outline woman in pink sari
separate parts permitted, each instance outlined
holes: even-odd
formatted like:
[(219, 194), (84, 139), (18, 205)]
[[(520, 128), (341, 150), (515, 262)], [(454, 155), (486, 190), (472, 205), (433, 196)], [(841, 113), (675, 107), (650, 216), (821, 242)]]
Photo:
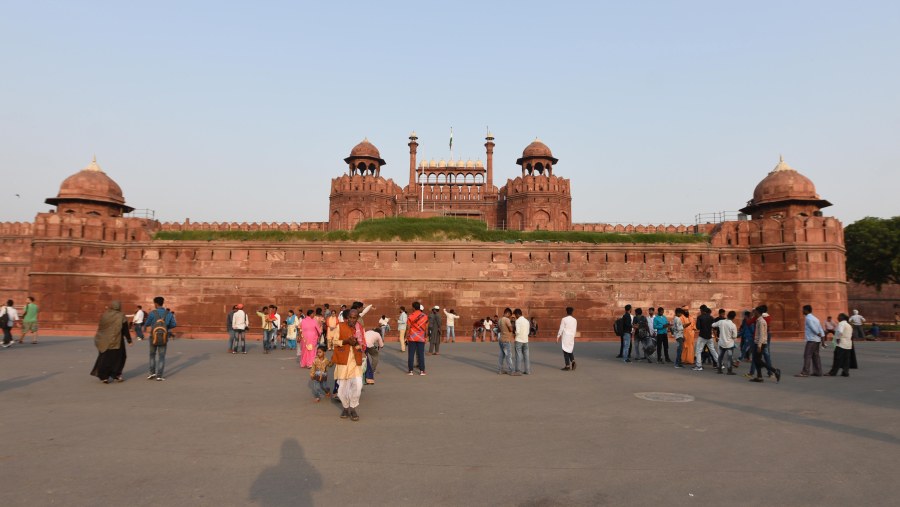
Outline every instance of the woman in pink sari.
[(298, 352), (300, 355), (300, 367), (307, 368), (311, 367), (315, 358), (319, 337), (321, 333), (321, 326), (313, 316), (314, 311), (310, 309), (301, 322), (301, 341), (302, 345)]

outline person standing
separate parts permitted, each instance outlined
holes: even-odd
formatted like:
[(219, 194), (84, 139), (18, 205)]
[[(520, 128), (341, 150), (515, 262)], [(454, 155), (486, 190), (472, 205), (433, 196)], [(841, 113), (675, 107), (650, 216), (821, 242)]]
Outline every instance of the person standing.
[(38, 325), (37, 321), (38, 313), (38, 307), (35, 303), (35, 298), (32, 296), (28, 296), (26, 305), (25, 305), (22, 318), (22, 332), (20, 338), (19, 343), (24, 343), (25, 336), (29, 333), (32, 333), (32, 344), (37, 344), (38, 332)]
[(446, 335), (445, 339), (447, 343), (451, 342), (455, 343), (455, 321), (461, 317), (455, 314), (455, 309), (450, 309), (449, 313), (445, 308), (444, 313), (446, 317)]
[(561, 370), (567, 371), (576, 369), (574, 353), (574, 346), (577, 329), (577, 320), (573, 317), (574, 307), (566, 307), (566, 316), (561, 319), (560, 327), (557, 336), (557, 342), (561, 343), (561, 347), (563, 351), (565, 365)]
[(365, 331), (364, 335), (366, 346), (366, 355), (365, 384), (370, 385), (375, 383), (374, 376), (377, 370), (379, 359), (380, 351), (384, 346), (384, 341), (380, 332), (373, 330)]
[(743, 318), (738, 332), (741, 338), (741, 349), (738, 364), (742, 360), (748, 360), (750, 359), (753, 346), (754, 328), (755, 323), (753, 319), (750, 311), (743, 311)]
[(142, 310), (142, 305), (137, 305), (136, 310), (132, 318), (132, 326), (134, 330), (136, 339), (139, 341), (142, 341), (144, 337), (143, 332), (143, 324), (146, 317), (146, 313)]
[(431, 313), (428, 317), (429, 355), (439, 355), (439, 350), (441, 342), (441, 336), (442, 326), (440, 317), (438, 312), (440, 308), (439, 306), (434, 306)]
[(228, 352), (233, 353), (234, 349), (235, 332), (233, 326), (233, 317), (236, 310), (236, 304), (227, 315), (226, 318), (226, 328), (228, 336)]
[(729, 311), (727, 317), (713, 323), (713, 327), (717, 330), (719, 351), (719, 359), (717, 373), (721, 375), (727, 365), (727, 375), (736, 375), (733, 371), (733, 352), (735, 348), (735, 339), (737, 335), (737, 328), (733, 321), (737, 315), (735, 311)]
[(325, 353), (328, 348), (324, 345), (318, 345), (316, 353), (316, 357), (313, 362), (313, 366), (310, 370), (310, 375), (313, 386), (313, 390), (314, 402), (319, 402), (323, 396), (330, 397), (331, 395), (326, 386), (327, 380), (327, 368), (333, 364), (326, 356)]
[(800, 373), (793, 375), (796, 377), (809, 377), (810, 373), (814, 376), (821, 377), (823, 373), (821, 363), (820, 354), (820, 350), (825, 344), (824, 340), (825, 334), (820, 322), (812, 313), (813, 310), (811, 305), (804, 305), (802, 311), (805, 318), (805, 328), (804, 333), (805, 337), (804, 360), (803, 368)]
[(263, 344), (264, 354), (268, 354), (269, 352), (272, 328), (272, 322), (273, 318), (271, 316), (270, 311), (268, 306), (264, 306), (257, 312), (257, 316), (261, 318), (261, 326), (263, 335), (262, 340)]
[[(278, 312), (278, 307), (273, 305), (270, 308), (272, 315), (272, 323), (273, 325), (271, 338), (272, 340), (270, 347), (271, 350), (277, 350), (277, 337), (281, 334), (282, 322), (281, 316)], [(281, 348), (284, 349), (284, 343), (282, 340), (282, 344)]]
[(147, 377), (148, 380), (164, 381), (165, 355), (166, 355), (167, 343), (171, 330), (177, 326), (177, 324), (173, 313), (164, 308), (164, 297), (158, 296), (154, 298), (155, 309), (150, 312), (144, 324), (144, 328), (150, 327), (149, 366), (149, 373)]
[(326, 343), (328, 351), (333, 349), (333, 342), (338, 338), (339, 332), (339, 325), (342, 320), (342, 318), (339, 313), (333, 311), (325, 317), (326, 333)]
[[(499, 320), (500, 335), (498, 342), (500, 351), (498, 361), (498, 374), (507, 374), (512, 375), (514, 372), (512, 353), (511, 349), (513, 345), (515, 335), (513, 325), (511, 320), (512, 312), (510, 308), (504, 308), (503, 315)], [(504, 365), (507, 367), (504, 372)]]
[(685, 341), (684, 330), (684, 324), (682, 319), (683, 311), (681, 308), (676, 308), (674, 317), (672, 323), (672, 333), (677, 344), (675, 356), (676, 357), (674, 367), (677, 369), (683, 368), (682, 355)]
[[(764, 357), (764, 353), (768, 345), (768, 323), (763, 316), (766, 313), (761, 305), (754, 309), (755, 323), (753, 359), (756, 376), (749, 381), (761, 383), (764, 381), (762, 377), (762, 370), (766, 365)], [(776, 379), (776, 383), (780, 382), (781, 373), (780, 369), (775, 369), (774, 372)]]
[[(513, 313), (516, 318), (514, 323), (515, 335), (515, 371), (513, 375), (523, 374), (527, 375), (530, 374), (530, 362), (528, 342), (529, 342), (530, 323), (528, 319), (523, 315), (522, 310), (517, 308)], [(522, 368), (518, 367), (521, 359)]]
[(358, 323), (358, 311), (352, 309), (347, 312), (343, 322), (339, 325), (339, 337), (334, 343), (334, 349), (332, 360), (335, 364), (335, 379), (338, 383), (337, 395), (344, 408), (340, 416), (343, 420), (349, 417), (354, 421), (358, 421), (359, 417), (356, 409), (359, 404), (362, 387), (362, 363), (366, 348), (364, 334)]
[(390, 330), (389, 319), (386, 315), (382, 315), (379, 321), (379, 330), (383, 339)]
[(121, 382), (124, 381), (122, 374), (126, 358), (125, 341), (130, 345), (133, 343), (129, 332), (128, 320), (121, 310), (121, 302), (113, 301), (101, 316), (94, 339), (94, 344), (98, 351), (98, 356), (90, 374), (96, 377), (106, 384), (114, 380)]
[(14, 301), (10, 299), (2, 309), (0, 309), (0, 329), (2, 329), (3, 335), (3, 348), (7, 348), (14, 344), (12, 329), (18, 319), (18, 314), (14, 306)]
[(406, 336), (408, 315), (407, 314), (404, 306), (400, 306), (400, 313), (397, 322), (401, 352), (405, 352), (407, 344)]
[(300, 319), (293, 310), (289, 310), (288, 316), (285, 320), (286, 330), (286, 336), (289, 350), (297, 350), (297, 340), (299, 332)]
[(300, 353), (300, 366), (303, 368), (310, 368), (315, 357), (321, 330), (318, 325), (318, 323), (313, 316), (314, 310), (310, 309), (300, 323), (301, 342)]
[(625, 363), (630, 363), (631, 361), (630, 357), (632, 330), (633, 332), (633, 321), (631, 313), (632, 307), (629, 303), (624, 307), (625, 311), (621, 318), (621, 328), (622, 332), (620, 356), (616, 357), (622, 357)]
[(850, 361), (850, 352), (853, 346), (853, 331), (852, 327), (848, 322), (848, 316), (844, 313), (840, 313), (838, 317), (838, 323), (835, 329), (834, 336), (834, 343), (833, 364), (826, 376), (836, 376), (838, 369), (842, 370), (841, 376), (845, 377), (849, 377)]
[(669, 347), (668, 334), (670, 326), (668, 319), (664, 316), (664, 307), (658, 307), (657, 313), (652, 322), (652, 326), (655, 331), (657, 339), (657, 344), (656, 357), (658, 363), (663, 363), (663, 351), (664, 353), (665, 363), (672, 363), (669, 356)]
[(426, 340), (426, 336), (428, 321), (428, 317), (421, 309), (421, 304), (417, 301), (412, 303), (413, 311), (408, 317), (408, 328), (409, 332), (407, 341), (408, 363), (408, 375), (413, 375), (414, 361), (418, 362), (419, 369), (422, 376), (426, 375), (425, 366), (425, 354), (424, 345)]
[(653, 363), (645, 349), (648, 343), (651, 339), (649, 322), (646, 316), (644, 316), (641, 308), (637, 308), (633, 319), (632, 350), (635, 362), (646, 359), (648, 363)]
[(712, 341), (712, 330), (713, 318), (711, 314), (711, 309), (705, 305), (701, 305), (700, 310), (700, 314), (697, 318), (696, 324), (698, 335), (694, 348), (695, 364), (691, 371), (703, 371), (702, 362), (702, 352), (707, 346), (715, 368), (719, 361), (718, 355), (715, 350), (715, 345)]
[(234, 339), (232, 351), (232, 354), (236, 354), (240, 345), (242, 354), (246, 354), (246, 332), (249, 326), (249, 317), (243, 309), (244, 308), (243, 304), (237, 304), (233, 313), (232, 320), (232, 327), (234, 334)]
[(865, 334), (863, 325), (867, 320), (861, 315), (860, 315), (858, 310), (854, 309), (853, 311), (853, 315), (849, 317), (849, 323), (852, 327), (853, 331), (853, 340), (864, 340)]
[(695, 322), (690, 316), (689, 310), (685, 308), (682, 312), (682, 321), (684, 329), (684, 335), (685, 339), (684, 343), (682, 361), (683, 364), (694, 364), (695, 360), (694, 353), (697, 332)]

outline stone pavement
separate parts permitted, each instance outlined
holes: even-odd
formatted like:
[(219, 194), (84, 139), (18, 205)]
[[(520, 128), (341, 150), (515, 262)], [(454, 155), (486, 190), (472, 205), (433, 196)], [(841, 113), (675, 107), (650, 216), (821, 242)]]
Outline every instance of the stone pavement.
[[(105, 386), (88, 374), (96, 355), (91, 339), (59, 337), (0, 350), (0, 422), (2, 428), (0, 505), (127, 505), (131, 506), (316, 505), (770, 505), (884, 505), (896, 503), (900, 488), (895, 472), (900, 462), (900, 397), (898, 393), (900, 343), (862, 343), (857, 351), (861, 368), (849, 378), (794, 378), (802, 363), (803, 343), (774, 343), (773, 358), (786, 375), (781, 383), (752, 384), (741, 377), (614, 361), (617, 343), (577, 343), (578, 370), (561, 372), (562, 355), (555, 343), (532, 344), (532, 376), (514, 377), (496, 375), (496, 343), (445, 344), (440, 357), (427, 356), (428, 377), (408, 377), (396, 342), (383, 351), (377, 385), (363, 390), (359, 423), (340, 419), (337, 403), (312, 403), (306, 370), (300, 370), (289, 351), (263, 355), (255, 340), (248, 355), (227, 355), (223, 342), (176, 340), (168, 347), (167, 382), (146, 381), (146, 341), (128, 348), (127, 382)], [(694, 401), (680, 403), (645, 400), (635, 394), (656, 392), (690, 395)], [(824, 354), (825, 368), (831, 367), (830, 348)]]

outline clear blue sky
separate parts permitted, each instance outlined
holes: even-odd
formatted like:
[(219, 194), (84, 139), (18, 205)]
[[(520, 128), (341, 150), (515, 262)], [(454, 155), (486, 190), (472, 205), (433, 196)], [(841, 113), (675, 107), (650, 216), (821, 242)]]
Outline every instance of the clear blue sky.
[(388, 163), (382, 173), (405, 186), (408, 175), (407, 134), (418, 131), (421, 157), (447, 158), (448, 128), (454, 127), (454, 155), (483, 158), (485, 126), (496, 136), (495, 182), (519, 175), (515, 160), (530, 141), (539, 136), (560, 160), (555, 172), (573, 181), (574, 222), (692, 223), (696, 213), (740, 209), (782, 153), (788, 163), (813, 180), (819, 193), (836, 205), (824, 211), (848, 223), (863, 217), (900, 215), (900, 2), (850, 1), (406, 2), (4, 1), (0, 15), (2, 66), (0, 84), (0, 220), (29, 220), (49, 207), (42, 200), (56, 195), (60, 181), (88, 164), (95, 153), (102, 168), (121, 185), (130, 206), (155, 209), (163, 221), (326, 221), (330, 179), (346, 171), (342, 158), (365, 136), (375, 143)]

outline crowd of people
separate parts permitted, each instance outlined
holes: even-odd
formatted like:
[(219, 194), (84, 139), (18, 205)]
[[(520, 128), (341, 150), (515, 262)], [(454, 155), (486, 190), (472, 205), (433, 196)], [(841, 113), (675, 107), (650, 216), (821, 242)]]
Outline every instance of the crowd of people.
[[(750, 362), (749, 371), (743, 375), (752, 382), (763, 383), (762, 373), (765, 368), (768, 378), (774, 378), (777, 384), (781, 379), (781, 369), (773, 366), (770, 350), (772, 335), (770, 328), (771, 317), (765, 304), (744, 311), (741, 320), (737, 322), (737, 312), (719, 309), (716, 317), (712, 317), (712, 311), (707, 305), (701, 305), (697, 316), (692, 318), (687, 308), (676, 308), (671, 319), (666, 317), (664, 307), (648, 308), (645, 316), (642, 309), (626, 305), (622, 316), (615, 321), (614, 332), (620, 339), (619, 354), (615, 357), (627, 363), (640, 362), (663, 364), (668, 363), (679, 369), (691, 366), (691, 371), (704, 371), (704, 365), (710, 365), (718, 374), (735, 375), (742, 362)], [(842, 376), (849, 377), (849, 369), (857, 368), (853, 339), (863, 339), (854, 328), (853, 318), (844, 313), (839, 314), (837, 323), (828, 315), (824, 327), (809, 304), (803, 308), (805, 345), (803, 368), (794, 377), (835, 376), (840, 371)], [(832, 336), (834, 347), (832, 367), (827, 373), (823, 373), (820, 350), (827, 347), (828, 336)], [(674, 361), (670, 358), (670, 335), (675, 342)]]
[[(737, 311), (720, 309), (714, 318), (710, 307), (701, 305), (695, 317), (688, 308), (676, 308), (670, 318), (663, 307), (635, 308), (628, 304), (612, 326), (621, 343), (616, 358), (628, 363), (673, 364), (676, 369), (688, 367), (698, 372), (710, 367), (719, 374), (734, 375), (745, 361), (750, 367), (744, 376), (753, 382), (764, 382), (763, 369), (776, 383), (781, 381), (781, 369), (773, 366), (770, 350), (772, 335), (770, 325), (772, 319), (765, 304), (744, 312), (739, 320)], [(288, 309), (284, 318), (276, 305), (267, 305), (255, 311), (264, 355), (280, 348), (296, 354), (299, 367), (308, 369), (313, 400), (331, 399), (342, 404), (341, 417), (359, 421), (358, 407), (363, 385), (373, 385), (386, 335), (392, 330), (391, 319), (385, 313), (367, 330), (363, 320), (373, 307), (357, 301), (334, 310), (329, 304), (305, 310)], [(133, 344), (132, 329), (137, 340), (149, 340), (149, 380), (164, 381), (166, 348), (177, 326), (174, 312), (164, 306), (164, 297), (155, 297), (153, 310), (145, 312), (139, 304), (133, 314), (124, 315), (120, 301), (112, 301), (100, 318), (94, 341), (98, 355), (91, 373), (105, 383), (122, 382), (127, 346)], [(803, 367), (794, 377), (849, 376), (849, 369), (858, 368), (853, 341), (865, 339), (864, 318), (856, 311), (820, 322), (810, 305), (803, 306), (805, 343)], [(456, 342), (455, 328), (462, 318), (453, 309), (427, 308), (416, 300), (409, 311), (401, 305), (396, 321), (400, 350), (407, 354), (407, 375), (427, 376), (425, 343), (429, 343), (427, 355), (439, 356), (441, 344)], [(531, 375), (529, 339), (537, 334), (537, 319), (526, 317), (521, 309), (504, 308), (502, 315), (475, 320), (472, 340), (498, 342), (497, 373), (513, 376)], [(235, 304), (226, 317), (229, 354), (247, 354), (248, 333), (251, 329), (251, 317), (242, 304)], [(555, 337), (562, 350), (564, 372), (577, 369), (574, 350), (578, 327), (572, 306), (567, 308)], [(31, 333), (33, 343), (37, 343), (37, 304), (32, 296), (22, 310), (20, 344)], [(3, 332), (3, 348), (15, 343), (11, 332), (20, 318), (12, 300), (0, 309), (0, 328)], [(823, 369), (820, 350), (828, 347), (829, 336), (834, 346), (832, 366), (827, 372)]]

